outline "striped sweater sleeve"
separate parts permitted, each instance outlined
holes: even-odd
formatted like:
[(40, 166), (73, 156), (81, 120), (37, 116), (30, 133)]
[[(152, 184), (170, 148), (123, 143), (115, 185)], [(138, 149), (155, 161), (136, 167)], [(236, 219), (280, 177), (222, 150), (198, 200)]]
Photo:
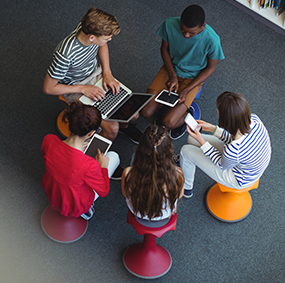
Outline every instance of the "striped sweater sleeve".
[(208, 142), (206, 142), (202, 147), (201, 145), (201, 149), (205, 155), (206, 156), (213, 161), (213, 163), (220, 167), (222, 170), (226, 170), (232, 168), (238, 164), (238, 149), (231, 145), (232, 138), (230, 134), (225, 130), (221, 128), (217, 127), (217, 129), (215, 133), (215, 136), (225, 143), (224, 148), (222, 153), (219, 151), (213, 146)]

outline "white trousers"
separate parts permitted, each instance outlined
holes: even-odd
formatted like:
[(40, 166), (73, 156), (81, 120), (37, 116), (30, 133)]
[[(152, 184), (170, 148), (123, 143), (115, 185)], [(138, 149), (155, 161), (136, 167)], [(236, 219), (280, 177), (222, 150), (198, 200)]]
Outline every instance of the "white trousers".
[[(185, 179), (184, 189), (189, 190), (193, 189), (194, 177), (195, 177), (196, 165), (210, 177), (217, 182), (221, 183), (223, 185), (232, 188), (240, 189), (244, 188), (239, 185), (231, 169), (226, 170), (222, 170), (219, 166), (215, 165), (209, 158), (205, 156), (203, 152), (200, 148), (200, 144), (194, 139), (189, 135), (188, 140), (188, 144), (182, 147), (180, 153), (180, 165), (183, 171)], [(222, 153), (224, 143), (216, 137), (211, 135), (206, 134), (202, 134), (205, 141), (207, 141)], [(244, 187), (248, 187), (248, 185)]]
[[(108, 173), (109, 179), (113, 174), (115, 170), (116, 170), (120, 163), (120, 159), (118, 154), (117, 153), (113, 151), (110, 151), (106, 153), (106, 157), (107, 155), (109, 158), (108, 169)], [(95, 197), (93, 202), (99, 198), (99, 195), (97, 194), (95, 190), (93, 190), (95, 194)]]

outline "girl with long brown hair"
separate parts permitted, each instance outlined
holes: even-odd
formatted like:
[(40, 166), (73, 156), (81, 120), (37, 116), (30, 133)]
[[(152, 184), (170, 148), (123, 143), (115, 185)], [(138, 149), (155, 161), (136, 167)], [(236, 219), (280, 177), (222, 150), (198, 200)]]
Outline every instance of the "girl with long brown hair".
[(125, 169), (122, 178), (122, 193), (126, 198), (127, 204), (132, 213), (137, 216), (137, 220), (143, 225), (153, 227), (157, 227), (165, 225), (168, 221), (172, 214), (176, 211), (178, 203), (178, 199), (182, 197), (184, 192), (184, 177), (181, 169), (175, 165), (172, 159), (173, 153), (173, 147), (170, 139), (167, 133), (167, 129), (161, 126), (151, 125), (146, 129), (141, 138), (135, 154), (132, 166)]

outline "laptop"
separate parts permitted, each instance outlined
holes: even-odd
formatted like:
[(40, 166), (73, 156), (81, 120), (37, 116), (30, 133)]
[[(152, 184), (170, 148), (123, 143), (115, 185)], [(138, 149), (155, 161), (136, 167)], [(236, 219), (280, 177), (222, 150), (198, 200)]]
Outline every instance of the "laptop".
[[(114, 95), (111, 89), (105, 92), (105, 96), (103, 100), (99, 101), (95, 101), (83, 95), (79, 99), (82, 103), (96, 107), (101, 113), (103, 119), (106, 120), (128, 123), (154, 96), (154, 94), (144, 93), (133, 93), (131, 90), (121, 83), (120, 84), (120, 90), (118, 94)], [(100, 87), (103, 91), (103, 79), (101, 79), (94, 85)]]

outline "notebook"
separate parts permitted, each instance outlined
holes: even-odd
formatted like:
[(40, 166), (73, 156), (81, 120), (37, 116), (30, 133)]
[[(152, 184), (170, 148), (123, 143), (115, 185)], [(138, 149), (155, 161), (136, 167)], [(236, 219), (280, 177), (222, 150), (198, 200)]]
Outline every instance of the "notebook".
[[(99, 101), (95, 101), (85, 96), (81, 96), (80, 101), (85, 104), (94, 106), (100, 111), (103, 119), (108, 120), (127, 123), (153, 98), (155, 94), (141, 93), (133, 93), (131, 90), (121, 83), (120, 84), (120, 91), (117, 95), (112, 94), (112, 90), (105, 91), (105, 96), (103, 100)], [(95, 85), (103, 89), (102, 80), (101, 78)]]
[(92, 137), (90, 141), (84, 151), (85, 154), (91, 156), (91, 157), (95, 157), (97, 154), (97, 149), (99, 148), (102, 153), (105, 154), (107, 153), (112, 143), (111, 141), (95, 133)]

